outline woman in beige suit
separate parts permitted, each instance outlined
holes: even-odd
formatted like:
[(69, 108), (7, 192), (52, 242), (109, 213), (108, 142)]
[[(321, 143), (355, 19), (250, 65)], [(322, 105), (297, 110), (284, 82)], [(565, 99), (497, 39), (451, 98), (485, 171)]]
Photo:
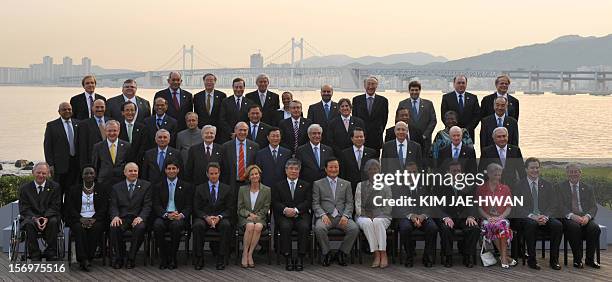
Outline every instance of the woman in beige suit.
[(252, 256), (255, 248), (259, 240), (262, 230), (266, 224), (271, 202), (271, 188), (260, 183), (261, 169), (256, 165), (251, 165), (245, 169), (249, 179), (250, 184), (240, 187), (238, 195), (238, 226), (244, 230), (242, 262), (241, 263), (243, 268), (250, 267), (254, 267), (254, 262)]

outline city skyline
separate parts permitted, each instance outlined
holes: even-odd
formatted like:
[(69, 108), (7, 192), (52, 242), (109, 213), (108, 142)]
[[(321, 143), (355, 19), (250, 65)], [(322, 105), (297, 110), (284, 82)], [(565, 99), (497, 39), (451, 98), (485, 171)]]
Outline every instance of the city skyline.
[[(436, 1), (426, 3), (388, 2), (377, 5), (364, 1), (343, 2), (314, 0), (306, 3), (271, 1), (246, 2), (230, 1), (221, 2), (179, 1), (172, 5), (141, 5), (143, 3), (111, 1), (100, 3), (62, 1), (51, 3), (11, 2), (11, 9), (0, 10), (0, 24), (11, 27), (0, 31), (2, 38), (11, 43), (0, 46), (2, 54), (17, 54), (0, 56), (0, 66), (25, 67), (47, 55), (57, 58), (68, 56), (75, 58), (87, 57), (94, 58), (97, 64), (106, 68), (127, 68), (135, 70), (151, 70), (161, 66), (182, 44), (193, 45), (201, 52), (226, 67), (248, 67), (249, 56), (261, 50), (263, 57), (270, 55), (292, 37), (306, 39), (325, 55), (344, 54), (354, 57), (370, 55), (380, 56), (398, 53), (424, 52), (452, 60), (523, 45), (547, 42), (562, 35), (603, 36), (612, 32), (612, 23), (607, 20), (607, 11), (612, 10), (612, 3), (605, 1), (591, 1), (589, 5), (560, 5), (553, 1), (513, 1), (512, 6), (486, 1), (469, 1), (456, 4)], [(276, 63), (288, 62), (288, 58), (284, 58)]]

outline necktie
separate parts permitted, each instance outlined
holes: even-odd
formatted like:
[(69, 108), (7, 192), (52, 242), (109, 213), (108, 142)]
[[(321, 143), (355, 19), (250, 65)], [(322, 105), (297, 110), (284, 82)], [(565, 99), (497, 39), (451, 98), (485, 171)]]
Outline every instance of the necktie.
[(175, 196), (175, 192), (176, 190), (175, 183), (171, 182), (170, 184), (169, 182), (169, 191), (168, 202), (166, 211), (169, 212), (176, 211), (175, 200), (174, 202)]
[(99, 130), (101, 135), (102, 139), (105, 139), (106, 137), (105, 130), (105, 126), (103, 118), (97, 118)]
[(163, 172), (163, 168), (165, 160), (165, 155), (164, 151), (159, 151), (158, 162), (158, 166), (161, 172), (162, 170)]
[(265, 103), (266, 95), (264, 94), (260, 94), (260, 100), (262, 108), (264, 107)]
[(205, 102), (206, 109), (206, 111), (210, 116), (211, 112), (211, 99), (212, 95), (210, 94), (205, 95), (207, 96), (206, 103)]
[(457, 160), (459, 156), (459, 148), (457, 147), (454, 148), (453, 159), (456, 160)]
[(41, 190), (42, 192), (43, 186), (39, 185), (38, 185), (37, 188), (37, 194), (40, 194)]
[[(336, 180), (332, 180), (330, 181), (330, 185), (332, 192), (332, 194), (335, 202), (336, 199)], [(332, 217), (334, 217), (338, 216), (339, 213), (336, 207), (334, 207), (334, 210), (332, 214)]]
[(290, 190), (292, 198), (293, 199), (294, 199), (295, 187), (295, 183), (296, 182), (292, 181), (290, 183)]
[(294, 152), (296, 151), (298, 146), (299, 128), (299, 123), (298, 121), (294, 121)]
[(533, 210), (534, 214), (539, 215), (540, 213), (539, 209), (539, 205), (538, 190), (535, 182), (531, 182), (531, 190), (533, 201)]
[(211, 154), (210, 153), (210, 147), (208, 146), (206, 146), (206, 154), (205, 152), (207, 159), (210, 158)]
[(464, 107), (463, 96), (464, 95), (460, 94), (458, 95), (459, 103), (459, 111), (462, 112), (463, 112)]
[(357, 152), (357, 160), (358, 168), (361, 169), (361, 160), (362, 158), (361, 149), (358, 149)]
[(499, 118), (498, 116), (497, 121), (497, 127), (503, 127), (503, 123), (502, 118)]
[(215, 203), (217, 199), (215, 186), (213, 183), (211, 186), (211, 190), (210, 194), (211, 200), (214, 204)]
[(404, 168), (405, 166), (405, 161), (404, 157), (403, 146), (405, 144), (399, 144), (399, 151), (398, 156), (400, 160), (400, 164), (401, 168)]
[(173, 94), (173, 103), (176, 110), (178, 111), (180, 110), (180, 106), (178, 96), (178, 92), (174, 91)]
[(134, 184), (132, 183), (130, 183), (128, 188), (129, 196), (130, 200), (132, 198), (134, 190)]
[(273, 151), (272, 149), (272, 153), (273, 159), (276, 163), (277, 159), (277, 152), (275, 148)]
[(329, 119), (330, 109), (329, 104), (324, 104), (324, 107), (326, 119)]
[(251, 136), (252, 136), (252, 140), (255, 140), (257, 136), (257, 125), (254, 124), (252, 127)]
[(132, 138), (133, 128), (133, 124), (129, 123), (128, 125), (127, 123), (127, 131), (129, 142), (132, 143)]
[(115, 164), (116, 158), (116, 147), (115, 143), (112, 143), (109, 150), (112, 162), (114, 163), (112, 164)]
[(94, 109), (93, 107), (94, 101), (92, 96), (95, 94), (91, 94), (93, 95), (89, 95), (89, 116), (92, 117), (94, 116)]
[(236, 107), (237, 111), (240, 111), (241, 105), (240, 101), (240, 97), (237, 97), (236, 100)]
[(349, 119), (347, 118), (348, 119), (343, 119), (344, 123), (345, 130), (348, 132), (349, 128)]
[(162, 126), (162, 123), (163, 119), (161, 118), (157, 118), (157, 126), (159, 130)]
[(367, 100), (367, 106), (368, 114), (371, 115), (372, 111), (373, 99), (375, 98), (371, 97), (368, 97)]
[(502, 167), (505, 167), (506, 161), (506, 155), (504, 149), (499, 149), (499, 155)]
[(412, 115), (414, 120), (417, 120), (418, 118), (418, 111), (417, 102), (418, 102), (417, 100), (413, 100), (412, 109)]
[(67, 133), (67, 137), (69, 146), (69, 151), (71, 156), (74, 156), (75, 154), (74, 137), (74, 133), (72, 125), (70, 120), (66, 120)]
[(581, 208), (580, 208), (577, 190), (577, 186), (575, 184), (571, 184), (572, 200), (572, 211), (578, 213), (576, 212), (581, 212)]
[(245, 155), (243, 143), (241, 141), (239, 144), (240, 148), (239, 149), (238, 171), (238, 174), (240, 181), (244, 180), (245, 174), (245, 163), (244, 159)]
[(319, 148), (316, 145), (313, 149), (315, 158), (317, 163), (317, 166), (320, 167), (320, 159), (318, 151)]

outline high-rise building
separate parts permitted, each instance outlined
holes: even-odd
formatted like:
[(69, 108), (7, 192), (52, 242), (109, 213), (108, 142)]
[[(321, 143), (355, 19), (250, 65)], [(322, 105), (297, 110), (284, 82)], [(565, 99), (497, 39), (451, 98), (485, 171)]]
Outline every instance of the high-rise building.
[(250, 68), (263, 68), (263, 57), (260, 52), (255, 54), (252, 54), (250, 57)]

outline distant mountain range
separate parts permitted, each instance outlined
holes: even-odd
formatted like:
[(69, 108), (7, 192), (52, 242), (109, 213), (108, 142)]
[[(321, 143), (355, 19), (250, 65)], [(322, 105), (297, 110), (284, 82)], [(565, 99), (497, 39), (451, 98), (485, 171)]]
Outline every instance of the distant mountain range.
[(379, 64), (389, 64), (406, 63), (412, 65), (423, 65), (435, 62), (444, 62), (448, 61), (447, 58), (440, 56), (436, 56), (422, 52), (416, 52), (412, 53), (394, 54), (380, 57), (372, 56), (366, 56), (355, 58), (345, 55), (314, 56), (304, 59), (303, 66), (310, 67), (335, 67), (356, 64), (364, 65)]

